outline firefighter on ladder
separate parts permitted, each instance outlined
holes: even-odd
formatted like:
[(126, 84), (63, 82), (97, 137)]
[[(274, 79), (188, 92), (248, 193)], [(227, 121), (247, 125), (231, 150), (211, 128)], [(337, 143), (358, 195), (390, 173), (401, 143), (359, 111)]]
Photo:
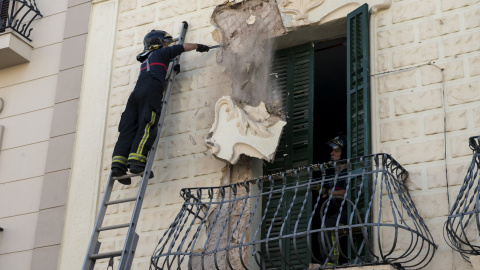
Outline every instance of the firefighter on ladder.
[[(174, 41), (167, 32), (159, 30), (153, 30), (144, 37), (144, 51), (137, 56), (137, 60), (141, 63), (139, 76), (133, 92), (129, 96), (125, 109), (121, 117), (118, 129), (120, 133), (113, 152), (112, 163), (112, 176), (116, 177), (126, 175), (128, 168), (133, 175), (144, 171), (148, 152), (152, 146), (156, 138), (157, 126), (161, 110), (164, 87), (168, 66), (171, 60), (182, 53), (188, 51), (195, 50), (199, 52), (209, 52), (209, 47), (205, 45), (188, 43), (167, 46)], [(127, 185), (131, 184), (131, 178), (119, 179), (120, 183)], [(176, 66), (174, 70), (179, 73), (179, 66)], [(150, 177), (154, 177), (151, 173)]]

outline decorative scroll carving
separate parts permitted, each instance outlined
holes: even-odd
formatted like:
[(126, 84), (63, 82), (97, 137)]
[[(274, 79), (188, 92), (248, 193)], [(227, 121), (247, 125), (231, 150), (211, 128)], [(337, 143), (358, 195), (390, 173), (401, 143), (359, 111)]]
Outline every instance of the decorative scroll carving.
[(289, 23), (287, 27), (295, 25), (298, 26), (307, 25), (313, 23), (308, 18), (308, 13), (312, 10), (318, 7), (323, 4), (326, 0), (281, 0), (279, 3), (280, 11), (284, 14), (293, 15), (294, 20)]
[(264, 103), (262, 101), (256, 108), (245, 104), (237, 104), (228, 96), (218, 100), (215, 107), (215, 121), (206, 140), (207, 145), (212, 153), (218, 157), (228, 161), (233, 164), (237, 163), (240, 154), (261, 158), (271, 162), (274, 156), (283, 127), (287, 123), (276, 117), (270, 115), (267, 111)]

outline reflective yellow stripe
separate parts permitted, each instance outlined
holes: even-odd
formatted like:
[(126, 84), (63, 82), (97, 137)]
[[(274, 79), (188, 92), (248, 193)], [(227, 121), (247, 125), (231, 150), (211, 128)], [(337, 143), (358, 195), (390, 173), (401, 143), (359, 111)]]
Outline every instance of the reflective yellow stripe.
[(139, 154), (133, 153), (132, 152), (129, 156), (129, 160), (134, 159), (132, 160), (137, 160), (145, 163), (147, 158), (144, 156)]
[(127, 161), (127, 158), (122, 156), (115, 156), (112, 158), (112, 162), (116, 162), (121, 164), (126, 165)]
[(144, 136), (143, 136), (136, 153), (139, 154), (141, 154), (143, 151), (144, 146), (146, 142), (149, 137), (149, 132), (151, 127), (155, 121), (156, 115), (156, 114), (153, 110), (152, 112), (151, 121), (146, 125), (144, 133)]

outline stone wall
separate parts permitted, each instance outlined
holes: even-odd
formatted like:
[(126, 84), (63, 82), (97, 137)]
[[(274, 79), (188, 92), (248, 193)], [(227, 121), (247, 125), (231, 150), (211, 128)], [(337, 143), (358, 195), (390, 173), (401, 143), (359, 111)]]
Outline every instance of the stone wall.
[(480, 47), (478, 42), (480, 35), (480, 4), (476, 1), (452, 1), (444, 0), (406, 1), (392, 1), (390, 9), (371, 15), (371, 37), (372, 111), (374, 152), (384, 152), (392, 154), (409, 172), (408, 186), (417, 208), (429, 227), (439, 248), (432, 262), (426, 269), (471, 269), (471, 265), (462, 259), (458, 253), (454, 252), (447, 246), (443, 237), (443, 225), (464, 178), (472, 153), (468, 146), (468, 137), (480, 134), (480, 126), (477, 115), (480, 96), (478, 86), (480, 70)]

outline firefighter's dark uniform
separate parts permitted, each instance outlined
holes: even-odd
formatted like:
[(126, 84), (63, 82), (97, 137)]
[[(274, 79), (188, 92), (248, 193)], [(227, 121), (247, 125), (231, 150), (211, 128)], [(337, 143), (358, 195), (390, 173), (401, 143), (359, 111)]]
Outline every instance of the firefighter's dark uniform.
[(112, 163), (118, 163), (126, 166), (128, 160), (136, 160), (145, 163), (147, 154), (151, 147), (156, 137), (158, 120), (161, 109), (165, 80), (169, 62), (184, 51), (183, 45), (174, 45), (174, 46), (158, 49), (152, 52), (145, 61), (141, 65), (141, 70), (136, 85), (127, 102), (125, 110), (122, 114), (119, 125), (118, 130), (120, 134), (114, 149), (113, 154)]

